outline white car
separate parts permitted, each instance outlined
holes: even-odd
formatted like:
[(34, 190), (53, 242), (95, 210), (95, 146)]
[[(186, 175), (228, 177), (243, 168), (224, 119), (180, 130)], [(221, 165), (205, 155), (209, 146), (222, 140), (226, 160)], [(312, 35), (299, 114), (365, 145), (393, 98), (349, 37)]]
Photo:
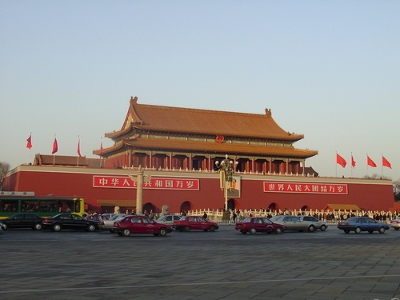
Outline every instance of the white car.
[(168, 225), (174, 225), (174, 221), (177, 221), (182, 217), (178, 215), (164, 215), (156, 220), (157, 223), (160, 223)]
[(112, 234), (113, 232), (113, 228), (114, 222), (118, 220), (124, 218), (122, 217), (128, 216), (125, 214), (115, 214), (109, 219), (103, 219), (103, 220), (99, 222), (99, 229), (102, 230), (109, 230)]
[(390, 225), (389, 223), (390, 227), (391, 227), (396, 230), (399, 230), (400, 226), (400, 217), (398, 217), (390, 221)]

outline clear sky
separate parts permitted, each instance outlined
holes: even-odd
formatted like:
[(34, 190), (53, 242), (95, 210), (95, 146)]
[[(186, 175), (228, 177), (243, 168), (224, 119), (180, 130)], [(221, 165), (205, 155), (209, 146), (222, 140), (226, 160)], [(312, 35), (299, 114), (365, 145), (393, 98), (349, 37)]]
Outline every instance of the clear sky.
[[(117, 1), (94, 0), (44, 1), (0, 0), (0, 161), (9, 163), (12, 168), (33, 161), (34, 153), (51, 154), (53, 140), (56, 134), (59, 148), (58, 155), (76, 155), (79, 135), (82, 155), (93, 158), (92, 150), (113, 145), (112, 141), (104, 137), (105, 133), (120, 129), (127, 113), (130, 96), (138, 96), (138, 103), (264, 114), (266, 108), (271, 109), (273, 118), (284, 130), (306, 135), (302, 141), (295, 143), (295, 147), (318, 150), (319, 154), (305, 162), (323, 176), (361, 176), (379, 174), (398, 180), (400, 176), (400, 1), (337, 0), (333, 1), (237, 1), (233, 0)], [(336, 152), (347, 160), (346, 169), (336, 164)], [(379, 167), (371, 168), (366, 165), (367, 153)], [(391, 163), (392, 169), (381, 167), (382, 155)], [(26, 140), (32, 132), (33, 149), (26, 149)], [(354, 169), (349, 168), (351, 152), (357, 163)]]

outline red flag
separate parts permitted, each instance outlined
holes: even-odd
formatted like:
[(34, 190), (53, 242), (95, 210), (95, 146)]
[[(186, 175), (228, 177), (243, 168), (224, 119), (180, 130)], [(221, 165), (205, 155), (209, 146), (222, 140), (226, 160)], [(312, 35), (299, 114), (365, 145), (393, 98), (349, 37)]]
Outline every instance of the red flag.
[(55, 138), (53, 143), (52, 154), (55, 154), (58, 150), (58, 143), (56, 138)]
[(78, 138), (77, 153), (79, 157), (82, 157), (80, 149), (80, 138)]
[(377, 166), (373, 160), (367, 155), (367, 165), (373, 167), (377, 167)]
[(345, 159), (341, 156), (338, 154), (336, 154), (336, 156), (337, 164), (341, 165), (344, 169), (347, 163)]
[(32, 145), (31, 134), (26, 141), (27, 141), (26, 148), (31, 149), (32, 147)]
[(356, 161), (354, 159), (353, 155), (351, 155), (351, 164), (353, 168), (356, 166)]
[(382, 157), (382, 166), (383, 166), (387, 167), (391, 169), (391, 165), (389, 161), (383, 156)]

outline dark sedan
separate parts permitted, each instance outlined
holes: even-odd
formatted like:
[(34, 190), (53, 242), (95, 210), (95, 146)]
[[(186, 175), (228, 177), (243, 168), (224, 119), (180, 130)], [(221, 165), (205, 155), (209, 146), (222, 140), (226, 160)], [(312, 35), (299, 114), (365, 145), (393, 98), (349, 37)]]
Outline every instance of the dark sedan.
[(389, 230), (390, 226), (389, 225), (385, 223), (381, 223), (376, 221), (371, 218), (367, 217), (351, 217), (346, 220), (338, 222), (338, 229), (343, 230), (346, 234), (350, 232), (350, 231), (354, 231), (357, 234), (361, 233), (361, 231), (367, 231), (370, 233), (374, 233), (372, 232), (377, 231), (381, 234), (385, 233), (385, 230)]
[(237, 222), (235, 226), (235, 229), (239, 231), (243, 234), (245, 234), (248, 232), (251, 234), (255, 234), (258, 232), (263, 232), (270, 233), (274, 232), (277, 234), (279, 234), (285, 231), (285, 226), (284, 226), (280, 224), (274, 223), (267, 218), (255, 217), (251, 218), (246, 218), (242, 221), (241, 222)]
[(76, 214), (66, 213), (60, 213), (51, 218), (47, 218), (43, 220), (42, 224), (44, 229), (50, 229), (53, 231), (59, 231), (62, 229), (70, 229), (79, 230), (94, 231), (99, 229), (98, 222), (90, 220), (85, 219)]
[(9, 228), (31, 228), (35, 230), (39, 230), (42, 229), (42, 224), (43, 218), (34, 214), (30, 213), (19, 213), (21, 214), (16, 214), (9, 217), (7, 219), (1, 220), (2, 221), (4, 230), (8, 229)]

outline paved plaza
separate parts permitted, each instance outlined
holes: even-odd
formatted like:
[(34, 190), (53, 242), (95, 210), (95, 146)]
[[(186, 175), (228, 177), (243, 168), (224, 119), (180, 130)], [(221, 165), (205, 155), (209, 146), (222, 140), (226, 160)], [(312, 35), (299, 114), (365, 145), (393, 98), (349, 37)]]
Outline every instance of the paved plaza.
[(345, 299), (388, 300), (400, 297), (400, 231), (389, 230), (384, 234), (345, 234), (333, 225), (326, 232), (243, 235), (235, 231), (233, 226), (224, 225), (216, 232), (174, 232), (163, 238), (150, 235), (133, 235), (129, 237), (120, 237), (105, 231), (91, 233), (68, 231), (56, 233), (47, 231), (11, 230), (0, 233), (1, 256), (1, 270), (0, 299), (81, 299), (85, 300), (98, 299), (208, 299)]

